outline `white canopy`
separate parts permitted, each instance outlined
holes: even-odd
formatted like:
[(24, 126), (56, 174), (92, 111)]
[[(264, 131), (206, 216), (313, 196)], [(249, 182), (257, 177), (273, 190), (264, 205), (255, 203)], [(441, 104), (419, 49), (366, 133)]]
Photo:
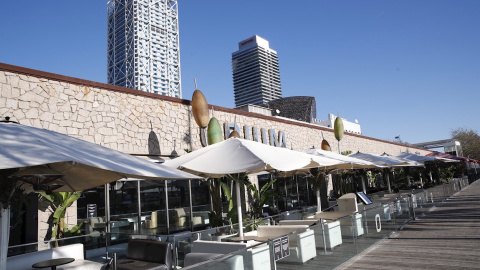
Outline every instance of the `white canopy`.
[(396, 156), (392, 156), (388, 154), (385, 153), (381, 155), (381, 157), (385, 157), (393, 161), (396, 161), (400, 163), (405, 162), (409, 163), (407, 164), (409, 165), (396, 165), (399, 166), (415, 166), (419, 167), (424, 166), (424, 164), (420, 162), (403, 158)]
[[(321, 157), (317, 157), (304, 153), (282, 148), (267, 145), (257, 142), (235, 138), (229, 139), (192, 152), (173, 160), (166, 161), (164, 164), (169, 167), (181, 169), (189, 172), (207, 177), (217, 178), (222, 176), (243, 173), (247, 174), (273, 170), (280, 171), (293, 171), (305, 168), (333, 166), (344, 162)], [(240, 185), (236, 180), (237, 204), (237, 209), (239, 224), (239, 235), (243, 237), (243, 228), (241, 210)]]
[(166, 179), (199, 179), (199, 177), (181, 171), (157, 164), (111, 149), (66, 135), (51, 131), (14, 123), (0, 122), (0, 169), (20, 168), (15, 175), (19, 177), (30, 175), (41, 174), (47, 169), (59, 173), (61, 182), (64, 186), (56, 191), (75, 191), (89, 189), (124, 178), (129, 177), (154, 180)]
[(268, 145), (253, 141), (235, 138), (230, 139), (199, 149), (175, 159), (166, 161), (163, 165), (173, 168), (181, 169), (194, 174), (214, 178), (237, 173), (253, 173), (272, 170), (281, 171), (292, 171), (304, 168), (323, 167), (330, 167), (344, 162), (328, 158), (311, 156), (305, 153)]
[(418, 162), (422, 162), (423, 163), (427, 161), (434, 161), (435, 159), (434, 157), (426, 156), (419, 155), (411, 153), (402, 153), (396, 156), (396, 157), (405, 159)]
[(341, 161), (345, 163), (334, 166), (338, 169), (353, 169), (370, 168), (381, 167), (381, 166), (365, 160), (343, 155), (329, 151), (327, 151), (320, 149), (307, 149), (306, 153), (317, 156), (322, 157), (328, 158)]
[(358, 152), (358, 153), (350, 155), (348, 156), (351, 157), (356, 158), (368, 161), (380, 166), (385, 167), (410, 166), (416, 166), (416, 165), (412, 163), (405, 160), (394, 159), (388, 156), (379, 156), (371, 154), (364, 153)]
[(445, 158), (431, 156), (427, 156), (419, 155), (411, 153), (403, 153), (401, 154), (396, 156), (396, 157), (405, 159), (418, 162), (424, 163), (430, 161), (434, 161), (436, 160), (446, 162), (458, 162), (460, 161), (456, 160)]

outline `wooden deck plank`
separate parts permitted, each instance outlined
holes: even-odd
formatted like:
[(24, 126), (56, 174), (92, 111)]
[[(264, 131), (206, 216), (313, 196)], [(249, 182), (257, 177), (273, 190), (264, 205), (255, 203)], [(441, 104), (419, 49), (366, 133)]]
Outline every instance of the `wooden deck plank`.
[[(480, 269), (480, 181), (476, 181), (455, 194), (451, 198), (430, 210), (420, 209), (424, 214), (416, 220), (409, 223), (402, 230), (381, 241), (382, 234), (371, 231), (367, 234), (360, 236), (356, 242), (358, 247), (353, 245), (353, 239), (348, 239), (325, 256), (323, 250), (317, 250), (317, 257), (301, 265), (277, 263), (277, 269), (281, 270), (294, 269), (300, 270), (321, 269), (434, 269)], [(352, 254), (356, 254), (360, 253), (351, 259)]]

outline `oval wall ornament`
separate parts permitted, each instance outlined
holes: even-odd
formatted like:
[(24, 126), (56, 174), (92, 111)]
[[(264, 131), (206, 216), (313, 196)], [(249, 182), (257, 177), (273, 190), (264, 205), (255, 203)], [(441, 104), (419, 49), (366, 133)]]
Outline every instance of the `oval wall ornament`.
[(327, 151), (331, 151), (331, 148), (328, 142), (329, 141), (327, 141), (324, 139), (323, 138), (321, 145), (321, 149)]
[(337, 116), (334, 123), (334, 132), (335, 138), (339, 141), (343, 138), (344, 132), (344, 127), (343, 122), (341, 118)]
[(223, 139), (223, 134), (222, 129), (218, 121), (215, 117), (212, 117), (208, 123), (207, 132), (208, 145), (211, 145), (222, 141)]
[(209, 111), (208, 104), (205, 97), (201, 91), (197, 89), (198, 90), (195, 90), (192, 96), (191, 107), (192, 105), (192, 110), (195, 121), (199, 127), (204, 128), (205, 126), (206, 128), (209, 123)]

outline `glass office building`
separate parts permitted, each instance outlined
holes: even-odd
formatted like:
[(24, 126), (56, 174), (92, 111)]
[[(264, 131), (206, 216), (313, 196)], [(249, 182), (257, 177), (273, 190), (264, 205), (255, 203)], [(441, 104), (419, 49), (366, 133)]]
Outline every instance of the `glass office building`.
[(269, 48), (269, 42), (261, 37), (256, 35), (238, 43), (239, 47), (238, 51), (232, 53), (232, 64), (235, 102), (236, 107), (248, 104), (252, 104), (261, 106), (265, 106), (268, 102), (282, 97), (280, 81), (280, 75), (277, 52)]
[(180, 65), (179, 33), (178, 22), (178, 8), (176, 0), (109, 0), (108, 4), (108, 83), (111, 84), (158, 94), (180, 98), (182, 97), (181, 88)]

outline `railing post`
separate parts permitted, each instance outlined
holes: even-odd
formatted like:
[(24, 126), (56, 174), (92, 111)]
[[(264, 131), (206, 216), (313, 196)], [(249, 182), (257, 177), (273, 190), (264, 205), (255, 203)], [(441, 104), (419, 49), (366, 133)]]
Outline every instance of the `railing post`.
[(326, 239), (324, 226), (324, 222), (323, 218), (320, 219), (322, 231), (323, 240), (324, 248), (324, 254), (327, 254)]
[(409, 200), (409, 207), (410, 217), (412, 220), (416, 220), (415, 213), (413, 198), (413, 193), (411, 193), (408, 198)]

